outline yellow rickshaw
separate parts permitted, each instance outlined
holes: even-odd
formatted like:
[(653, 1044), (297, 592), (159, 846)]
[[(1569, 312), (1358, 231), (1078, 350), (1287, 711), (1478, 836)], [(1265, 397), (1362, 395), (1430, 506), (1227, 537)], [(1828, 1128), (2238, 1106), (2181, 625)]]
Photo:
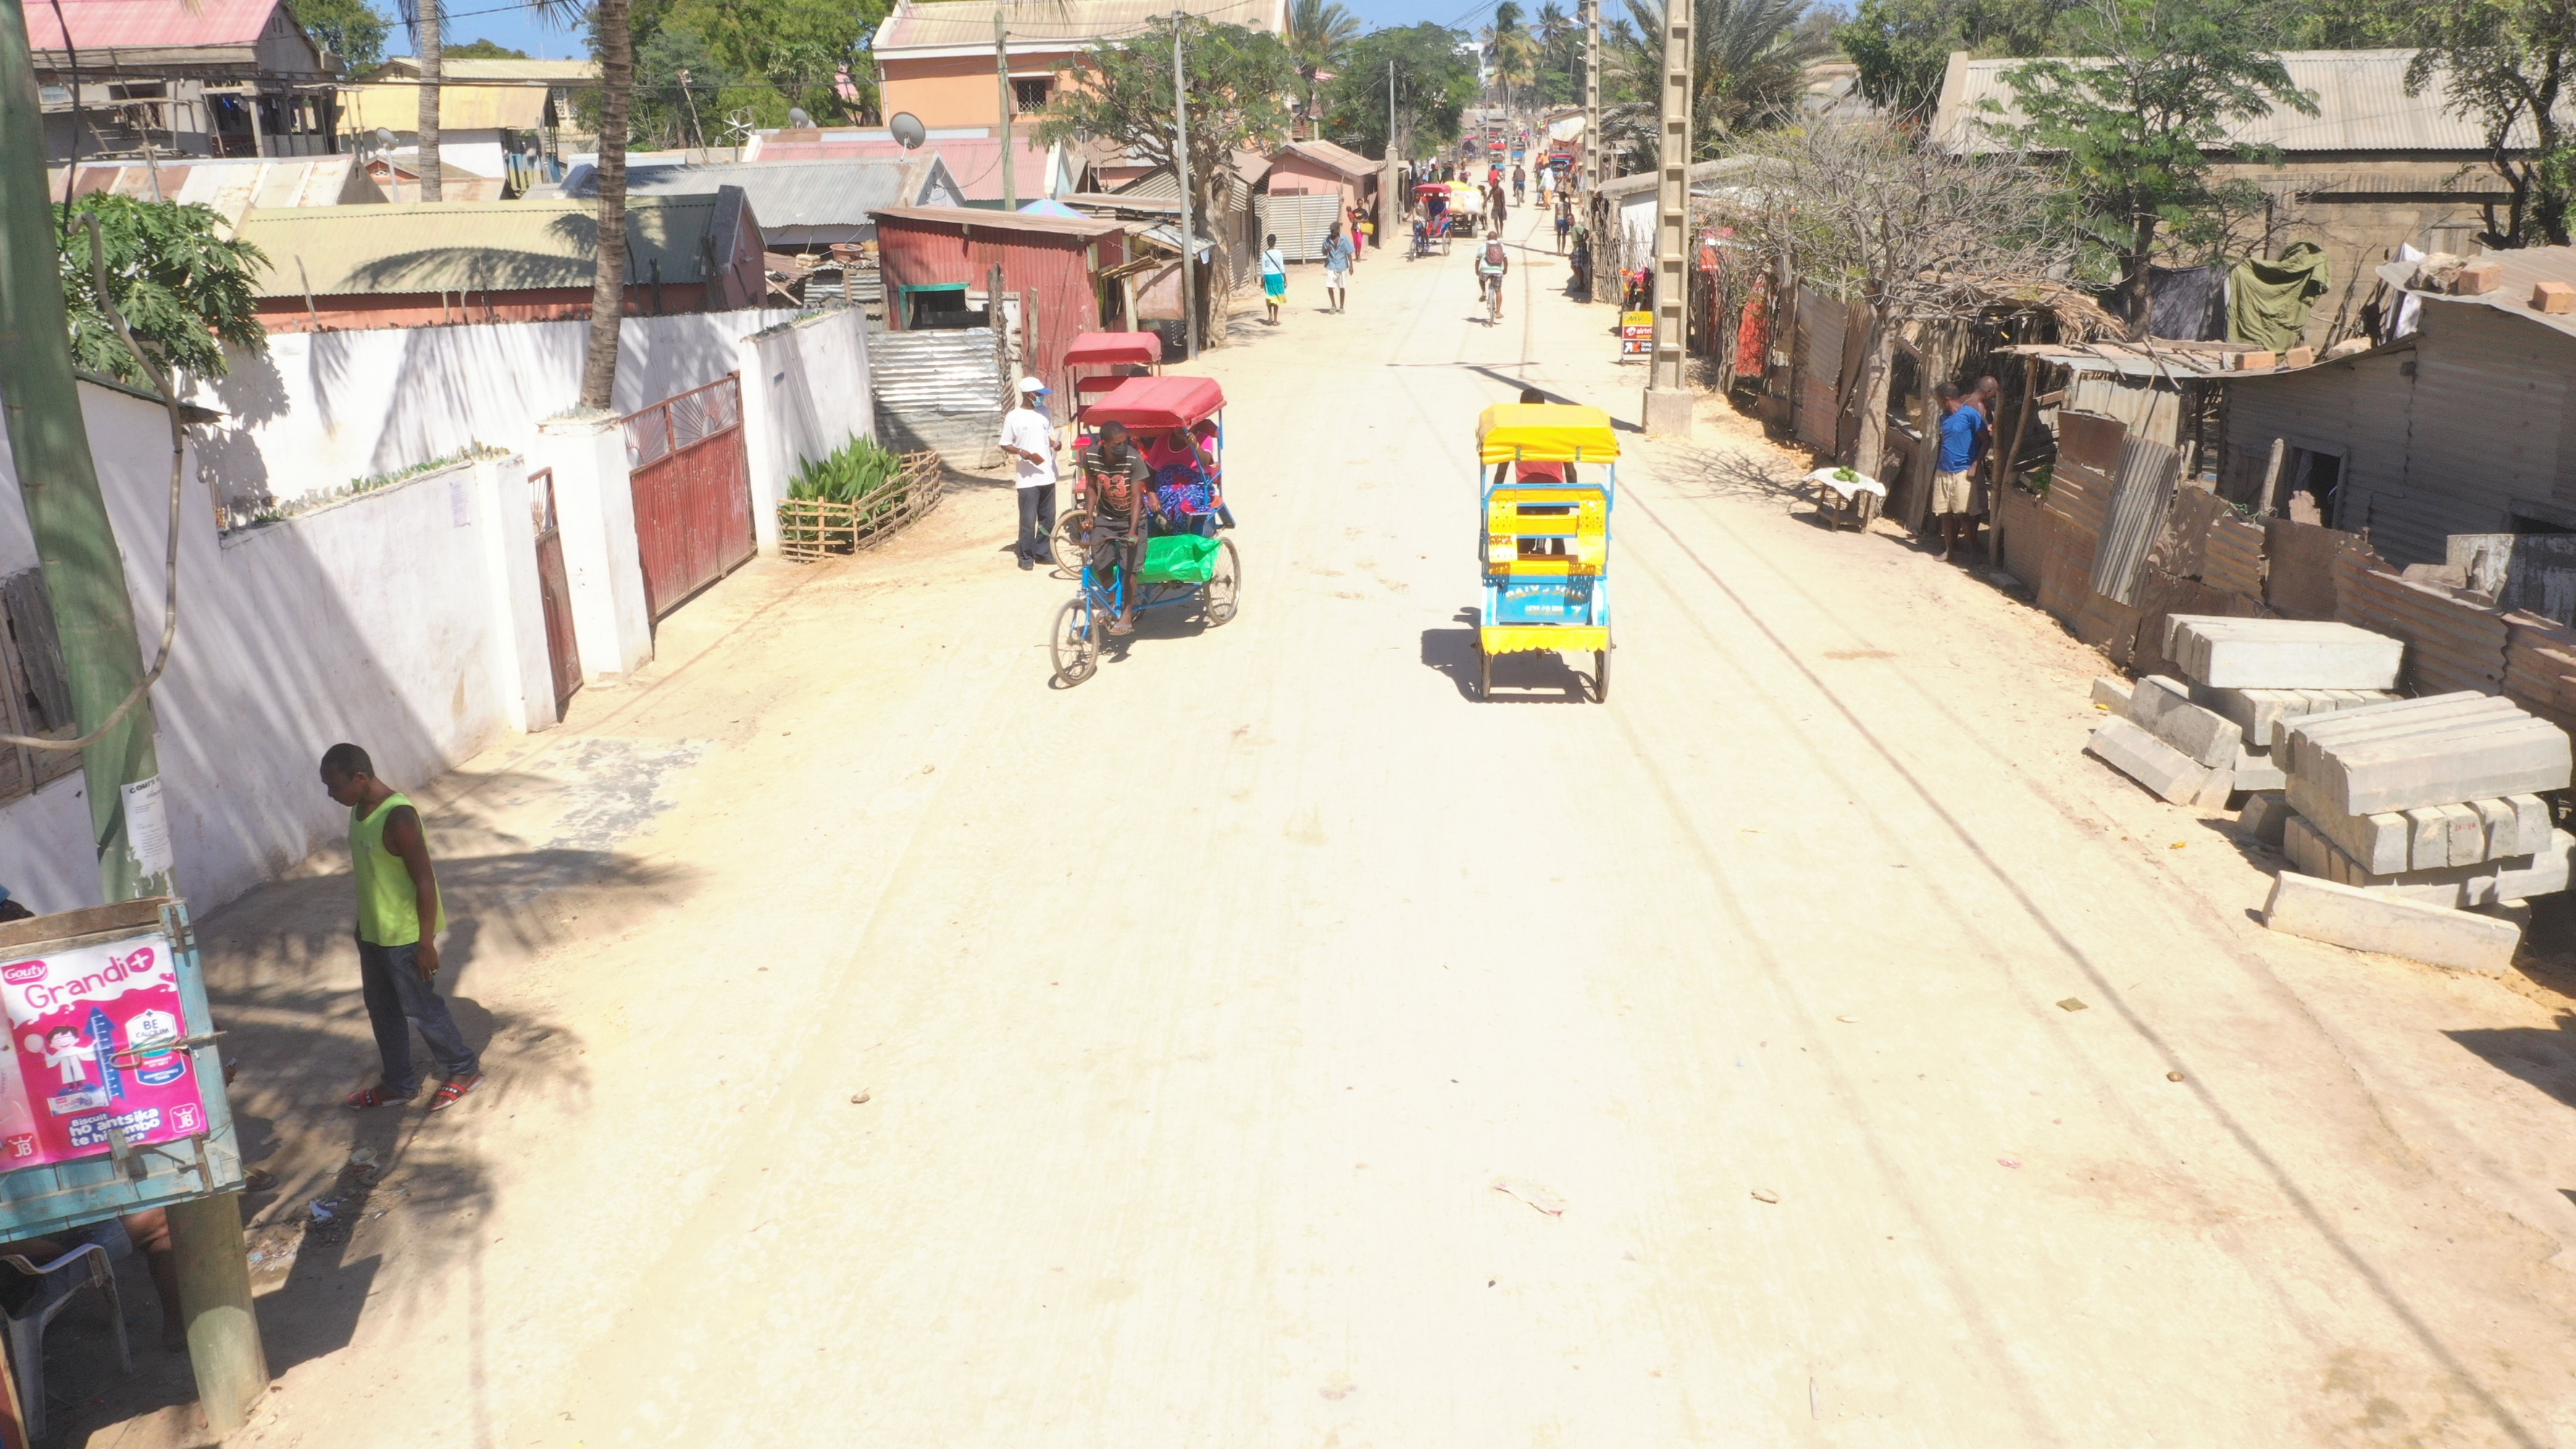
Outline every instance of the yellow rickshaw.
[(1594, 655), (1593, 698), (1606, 701), (1612, 644), (1607, 561), (1619, 444), (1607, 413), (1595, 407), (1548, 404), (1505, 404), (1486, 408), (1478, 425), (1482, 518), (1483, 605), (1479, 618), (1479, 699), (1490, 699), (1492, 661), (1498, 655), (1528, 652), (1590, 652)]

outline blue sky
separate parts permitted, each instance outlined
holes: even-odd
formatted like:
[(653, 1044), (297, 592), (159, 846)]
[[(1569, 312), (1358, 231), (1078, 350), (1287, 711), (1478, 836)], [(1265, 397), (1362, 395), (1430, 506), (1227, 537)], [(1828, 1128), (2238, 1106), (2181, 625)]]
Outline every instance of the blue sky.
[[(501, 0), (451, 0), (447, 34), (456, 44), (482, 38), (545, 58), (564, 58), (584, 54), (584, 31), (577, 25), (562, 30), (545, 24), (530, 5), (504, 5)], [(1364, 0), (1350, 6), (1371, 28), (1407, 25), (1425, 21), (1456, 24), (1470, 28), (1483, 24), (1493, 0)], [(410, 51), (409, 35), (397, 25), (387, 44), (389, 54)], [(1536, 11), (1536, 0), (1523, 0), (1524, 11)], [(379, 0), (379, 8), (390, 13), (394, 7)]]

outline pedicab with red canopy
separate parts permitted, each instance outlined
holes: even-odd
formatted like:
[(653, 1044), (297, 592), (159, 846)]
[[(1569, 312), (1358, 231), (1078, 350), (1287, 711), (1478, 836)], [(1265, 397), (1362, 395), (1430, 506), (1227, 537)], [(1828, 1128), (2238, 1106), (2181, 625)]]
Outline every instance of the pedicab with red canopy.
[[(1219, 627), (1234, 618), (1239, 602), (1240, 564), (1234, 542), (1217, 534), (1234, 525), (1223, 495), (1223, 388), (1206, 377), (1154, 376), (1129, 378), (1086, 407), (1085, 422), (1093, 430), (1115, 421), (1125, 425), (1154, 473), (1153, 491), (1161, 506), (1132, 579), (1112, 541), (1094, 538), (1090, 510), (1069, 514), (1055, 536), (1056, 560), (1079, 578), (1078, 593), (1060, 607), (1049, 636), (1056, 678), (1069, 688), (1094, 674), (1117, 615), (1194, 604), (1205, 627)], [(1173, 442), (1176, 434), (1196, 443)]]

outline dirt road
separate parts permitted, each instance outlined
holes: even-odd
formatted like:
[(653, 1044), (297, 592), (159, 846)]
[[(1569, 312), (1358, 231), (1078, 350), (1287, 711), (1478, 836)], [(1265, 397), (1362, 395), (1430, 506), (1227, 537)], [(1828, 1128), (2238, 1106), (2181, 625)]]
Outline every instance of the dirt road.
[[(1224, 381), (1245, 603), (1225, 629), (1153, 628), (1076, 691), (1049, 688), (1043, 628), (1068, 585), (1010, 567), (1008, 495), (970, 489), (884, 552), (826, 567), (759, 564), (671, 621), (654, 667), (429, 792), (463, 931), (459, 991), (494, 1083), (455, 1114), (358, 1119), (330, 1105), (369, 1072), (337, 864), (322, 858), (213, 920), (218, 997), (242, 1044), (246, 1107), (286, 1184), (262, 1206), (263, 1308), (282, 1385), (246, 1442), (265, 1446), (1316, 1445), (2540, 1445), (2575, 1438), (2567, 1105), (2576, 1092), (2556, 995), (2270, 937), (2248, 918), (2272, 862), (2081, 759), (2092, 658), (2013, 597), (1882, 532), (1827, 534), (1774, 481), (1797, 470), (1712, 404), (1694, 446), (1629, 445), (1617, 513), (1618, 682), (1608, 704), (1581, 703), (1571, 669), (1521, 660), (1474, 702), (1472, 420), (1525, 382), (1634, 420), (1642, 380), (1543, 250), (1522, 253), (1504, 326), (1480, 325), (1465, 250), (1437, 262), (1372, 257), (1338, 317), (1301, 272), (1280, 330), (1249, 324), (1203, 368)], [(360, 1198), (356, 1232), (333, 1242), (295, 1227), (316, 1195)], [(360, 1142), (396, 1164), (369, 1196), (332, 1180)], [(178, 1410), (88, 1439), (141, 1445)]]

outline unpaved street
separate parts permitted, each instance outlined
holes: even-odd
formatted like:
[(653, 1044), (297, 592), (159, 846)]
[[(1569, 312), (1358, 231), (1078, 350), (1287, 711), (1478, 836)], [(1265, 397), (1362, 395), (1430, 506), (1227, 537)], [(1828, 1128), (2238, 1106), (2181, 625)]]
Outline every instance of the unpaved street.
[[(1628, 444), (1615, 523), (1618, 665), (1609, 703), (1578, 702), (1574, 671), (1521, 658), (1497, 676), (1512, 700), (1474, 702), (1474, 417), (1527, 382), (1634, 421), (1642, 378), (1544, 250), (1523, 254), (1504, 326), (1482, 326), (1464, 249), (1436, 262), (1372, 256), (1339, 317), (1300, 271), (1282, 329), (1247, 323), (1202, 369), (1223, 380), (1245, 602), (1222, 630), (1156, 624), (1076, 691), (1049, 687), (1043, 628), (1070, 584), (1011, 567), (1007, 492), (971, 486), (885, 550), (821, 567), (760, 562), (669, 621), (654, 666), (426, 792), (460, 923), (456, 990), (494, 1081), (453, 1114), (357, 1118), (334, 1104), (371, 1071), (338, 863), (321, 858), (213, 918), (209, 966), (243, 1065), (248, 1141), (284, 1179), (254, 1234), (278, 1391), (245, 1442), (266, 1446), (748, 1446), (2537, 1445), (2576, 1442), (2568, 1111), (2576, 1075), (2551, 974), (2499, 984), (2268, 935), (2249, 917), (2276, 862), (2081, 758), (2094, 657), (1980, 574), (1939, 566), (1891, 532), (1828, 534), (1775, 481), (1803, 470), (1712, 400), (1692, 446)], [(394, 1163), (340, 1242), (295, 1226), (359, 1143)], [(155, 1443), (176, 1410), (92, 1433), (95, 1445)]]

